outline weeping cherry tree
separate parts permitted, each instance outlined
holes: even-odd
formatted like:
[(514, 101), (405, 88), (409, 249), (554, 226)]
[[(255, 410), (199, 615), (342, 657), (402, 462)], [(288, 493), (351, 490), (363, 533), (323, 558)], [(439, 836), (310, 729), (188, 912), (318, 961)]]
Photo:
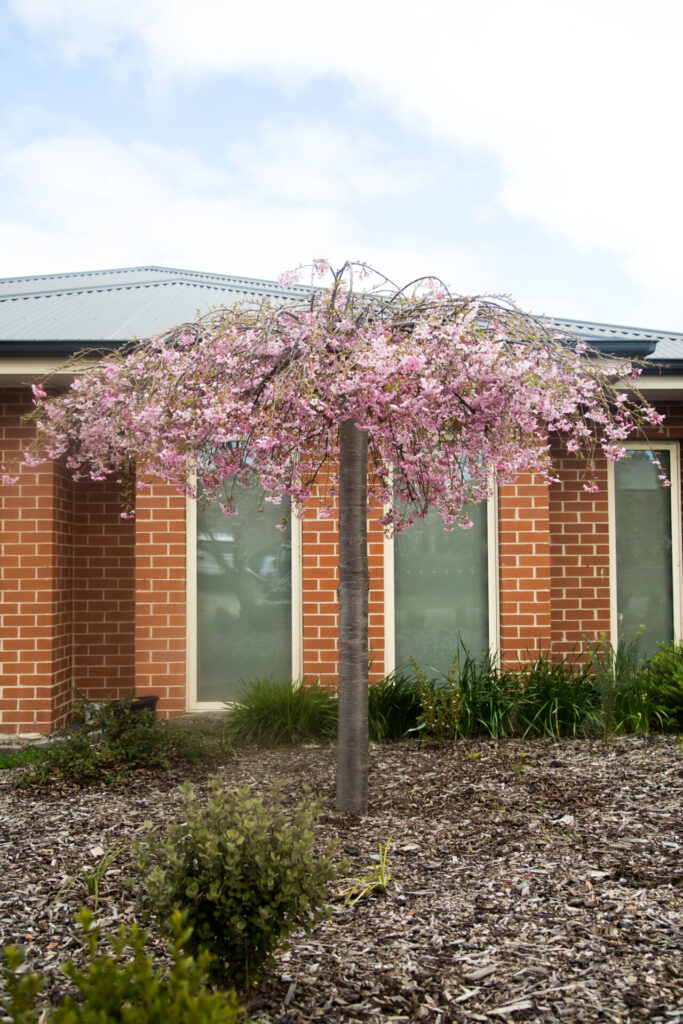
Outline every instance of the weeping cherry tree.
[(339, 712), (337, 806), (343, 811), (362, 814), (367, 805), (368, 586), (367, 515), (375, 515), (388, 532), (401, 531), (434, 507), (448, 529), (469, 527), (468, 508), (490, 497), (493, 489), (530, 470), (552, 480), (550, 438), (584, 459), (587, 491), (597, 490), (591, 471), (593, 456), (621, 459), (626, 438), (662, 421), (634, 388), (634, 369), (628, 364), (608, 367), (582, 344), (499, 298), (454, 296), (435, 278), (424, 278), (402, 289), (363, 265), (348, 263), (336, 272), (320, 260), (314, 267), (331, 285), (294, 293), (287, 304), (244, 305), (215, 312), (90, 364), (74, 365), (74, 380), (67, 392), (57, 395), (46, 382), (34, 389), (37, 442), (24, 461), (32, 464), (47, 457), (63, 462), (74, 478), (140, 480), (152, 473), (193, 497), (218, 502), (226, 515), (233, 515), (235, 487), (261, 485), (266, 502), (290, 497), (294, 514), (301, 515), (312, 496), (323, 497), (322, 517), (339, 507)]

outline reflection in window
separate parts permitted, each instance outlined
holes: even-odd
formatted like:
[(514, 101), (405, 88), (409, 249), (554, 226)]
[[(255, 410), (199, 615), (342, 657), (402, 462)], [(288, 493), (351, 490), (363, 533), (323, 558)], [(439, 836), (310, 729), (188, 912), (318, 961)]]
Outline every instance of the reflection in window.
[(471, 529), (446, 531), (439, 515), (432, 511), (424, 520), (417, 520), (413, 527), (398, 534), (394, 542), (395, 607), (395, 663), (397, 667), (414, 658), (421, 667), (446, 674), (461, 643), (476, 658), (489, 651), (488, 561), (487, 540), (487, 505), (483, 503), (471, 509), (470, 516), (474, 524)]
[(197, 701), (202, 702), (232, 700), (239, 694), (241, 682), (257, 677), (290, 678), (292, 669), (291, 530), (289, 522), (284, 532), (276, 528), (288, 506), (284, 500), (278, 507), (267, 503), (259, 513), (260, 488), (245, 489), (237, 487), (235, 493), (238, 514), (227, 518), (217, 506), (197, 509)]
[[(629, 451), (629, 457), (614, 465), (618, 635), (628, 641), (644, 629), (640, 655), (647, 656), (653, 652), (660, 641), (671, 641), (673, 636), (672, 510), (671, 489), (661, 487), (652, 451), (635, 449)], [(657, 450), (657, 456), (670, 479), (671, 457), (668, 450)]]

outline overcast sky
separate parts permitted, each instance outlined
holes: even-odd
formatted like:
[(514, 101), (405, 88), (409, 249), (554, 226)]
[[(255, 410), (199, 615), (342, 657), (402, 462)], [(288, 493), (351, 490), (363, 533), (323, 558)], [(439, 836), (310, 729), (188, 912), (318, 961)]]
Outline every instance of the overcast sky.
[(403, 283), (418, 274), (437, 273), (456, 291), (506, 293), (535, 313), (683, 331), (683, 3), (679, 0), (419, 0), (346, 0), (342, 4), (289, 0), (0, 0), (0, 276), (10, 276), (149, 264), (269, 278), (315, 257), (364, 259)]

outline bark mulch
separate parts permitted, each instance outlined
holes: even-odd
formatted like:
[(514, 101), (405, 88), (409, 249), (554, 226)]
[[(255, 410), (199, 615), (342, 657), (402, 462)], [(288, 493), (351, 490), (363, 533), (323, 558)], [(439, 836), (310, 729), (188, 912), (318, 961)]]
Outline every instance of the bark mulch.
[[(251, 1018), (262, 1024), (303, 1024), (307, 1022), (563, 1022), (683, 1022), (681, 808), (683, 757), (677, 738), (658, 736), (602, 740), (534, 741), (471, 741), (440, 748), (404, 743), (372, 746), (369, 814), (361, 819), (348, 818), (334, 810), (335, 750), (327, 745), (241, 751), (217, 765), (184, 771), (200, 787), (211, 772), (219, 771), (229, 786), (246, 785), (262, 790), (278, 777), (293, 801), (306, 783), (326, 800), (319, 834), (336, 836), (356, 875), (366, 871), (379, 843), (388, 842), (393, 880), (386, 896), (365, 899), (350, 907), (335, 899), (332, 917), (309, 936), (298, 935), (264, 975), (249, 1004)], [(141, 834), (146, 819), (161, 824), (177, 816), (180, 773), (138, 772), (122, 786), (67, 787), (31, 792), (13, 789), (12, 770), (0, 773), (0, 943), (24, 946), (32, 967), (50, 973), (49, 998), (56, 1001), (66, 986), (58, 965), (65, 959), (82, 955), (72, 916), (87, 899), (79, 883), (54, 902), (64, 880), (96, 865), (103, 849)], [(130, 869), (126, 850), (115, 861), (102, 882), (99, 915), (106, 930), (133, 918), (133, 896), (122, 884)], [(150, 942), (161, 953), (159, 938), (152, 933)]]

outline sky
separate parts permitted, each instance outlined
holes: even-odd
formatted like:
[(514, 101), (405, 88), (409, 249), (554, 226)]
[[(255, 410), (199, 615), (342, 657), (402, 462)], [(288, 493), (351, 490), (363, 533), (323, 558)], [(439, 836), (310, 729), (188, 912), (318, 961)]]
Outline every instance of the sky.
[(679, 0), (574, 0), (560, 4), (542, 0), (347, 0), (342, 5), (293, 0), (0, 0), (0, 277), (152, 265), (270, 279), (314, 258), (366, 260), (401, 285), (420, 275), (439, 275), (455, 292), (507, 294), (533, 313), (683, 332), (683, 3)]

